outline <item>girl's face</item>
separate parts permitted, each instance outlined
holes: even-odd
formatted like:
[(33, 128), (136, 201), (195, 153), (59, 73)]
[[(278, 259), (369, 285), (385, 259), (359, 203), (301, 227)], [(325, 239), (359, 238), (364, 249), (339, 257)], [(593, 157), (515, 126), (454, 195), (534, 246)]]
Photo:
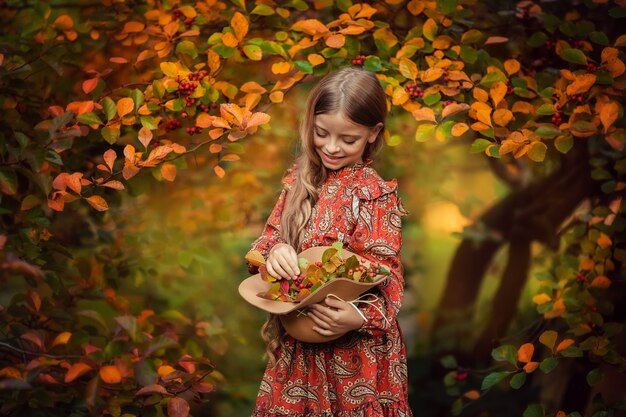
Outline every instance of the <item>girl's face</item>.
[(341, 113), (333, 114), (320, 114), (315, 116), (313, 138), (315, 148), (324, 166), (330, 170), (336, 170), (353, 164), (362, 162), (362, 156), (367, 144), (374, 142), (383, 124), (379, 123), (373, 128), (357, 124), (351, 121)]

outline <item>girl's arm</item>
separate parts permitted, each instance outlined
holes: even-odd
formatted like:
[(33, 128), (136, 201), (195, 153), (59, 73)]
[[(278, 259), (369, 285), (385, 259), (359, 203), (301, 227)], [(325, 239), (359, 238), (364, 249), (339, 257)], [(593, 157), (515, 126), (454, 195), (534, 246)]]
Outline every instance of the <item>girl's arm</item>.
[(403, 208), (397, 193), (397, 188), (391, 192), (385, 193), (373, 199), (360, 199), (357, 223), (347, 250), (355, 252), (372, 262), (378, 262), (390, 270), (390, 276), (383, 282), (369, 292), (379, 298), (370, 304), (361, 303), (358, 307), (363, 313), (367, 320), (358, 331), (372, 335), (384, 333), (394, 321), (403, 301), (404, 281), (400, 252), (402, 240), (401, 225), (401, 217), (407, 214)]

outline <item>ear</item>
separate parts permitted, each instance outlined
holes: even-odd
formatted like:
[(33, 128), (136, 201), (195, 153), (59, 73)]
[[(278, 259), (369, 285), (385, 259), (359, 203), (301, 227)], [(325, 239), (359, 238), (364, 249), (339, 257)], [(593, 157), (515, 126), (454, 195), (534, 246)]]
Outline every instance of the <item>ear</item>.
[(382, 122), (379, 122), (372, 130), (368, 139), (368, 142), (371, 143), (375, 142), (376, 139), (379, 133), (384, 126)]

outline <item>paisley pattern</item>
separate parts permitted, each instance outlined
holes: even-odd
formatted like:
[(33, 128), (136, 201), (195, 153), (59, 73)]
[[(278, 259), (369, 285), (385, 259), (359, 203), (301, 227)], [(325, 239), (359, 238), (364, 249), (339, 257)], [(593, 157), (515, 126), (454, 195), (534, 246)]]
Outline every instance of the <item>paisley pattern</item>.
[[(387, 280), (370, 291), (378, 296), (378, 302), (358, 306), (368, 320), (360, 329), (348, 333), (332, 342), (320, 344), (303, 343), (286, 336), (275, 366), (267, 365), (251, 417), (413, 417), (408, 404), (406, 350), (396, 316), (402, 304), (404, 287), (403, 270), (400, 256), (401, 238), (401, 219), (406, 213), (397, 194), (397, 181), (384, 181), (370, 165), (371, 160), (331, 172), (321, 189), (303, 240), (298, 252), (313, 246), (328, 245), (340, 239), (346, 248), (368, 259), (385, 265), (393, 273)], [(252, 249), (259, 250), (265, 257), (274, 245), (285, 241), (280, 236), (280, 219), (286, 196), (295, 177), (295, 169), (291, 168), (283, 180), (284, 187), (260, 237), (252, 245)], [(255, 273), (254, 268), (249, 265), (250, 272)]]

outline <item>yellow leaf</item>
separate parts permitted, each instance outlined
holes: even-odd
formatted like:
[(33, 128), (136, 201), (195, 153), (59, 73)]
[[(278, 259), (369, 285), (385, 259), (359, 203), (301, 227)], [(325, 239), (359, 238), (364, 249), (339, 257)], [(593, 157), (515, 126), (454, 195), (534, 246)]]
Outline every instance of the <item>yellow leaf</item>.
[(507, 91), (507, 87), (505, 83), (501, 81), (497, 81), (491, 86), (490, 91), (491, 96), (495, 109), (498, 105), (505, 96)]
[(530, 147), (527, 152), (529, 158), (536, 162), (541, 162), (544, 160), (547, 149), (547, 145), (540, 141), (535, 141), (530, 144)]
[(212, 116), (206, 113), (200, 113), (197, 117), (195, 122), (196, 126), (198, 126), (202, 128), (207, 128), (212, 126), (212, 123), (216, 116)]
[(475, 110), (475, 118), (481, 122), (489, 126), (492, 126), (491, 118), (491, 114), (492, 108), (488, 104), (481, 102), (474, 102), (471, 106), (472, 109)]
[(523, 370), (527, 373), (531, 373), (535, 370), (536, 370), (539, 365), (539, 362), (528, 362), (523, 368)]
[(58, 345), (62, 345), (67, 344), (72, 334), (71, 332), (64, 331), (57, 335), (53, 341), (50, 346), (50, 349)]
[(210, 70), (210, 74), (212, 75), (216, 73), (220, 67), (221, 63), (220, 62), (220, 56), (215, 52), (211, 49), (208, 49), (208, 63)]
[(230, 153), (232, 154), (227, 154), (223, 156), (220, 158), (220, 162), (224, 161), (231, 162), (237, 161), (240, 160), (240, 156), (235, 154), (234, 154)]
[(547, 311), (543, 314), (545, 319), (550, 319), (562, 316), (565, 311), (565, 307), (563, 299), (557, 299), (554, 303), (552, 310)]
[(176, 174), (176, 167), (174, 164), (170, 163), (164, 163), (163, 165), (162, 163), (160, 170), (162, 177), (166, 180), (171, 182), (175, 180)]
[(298, 21), (294, 25), (290, 28), (295, 31), (300, 31), (310, 35), (324, 34), (324, 33), (328, 32), (328, 28), (324, 24), (318, 20), (314, 19), (307, 19)]
[(64, 383), (70, 383), (78, 377), (93, 368), (91, 366), (81, 362), (79, 362), (72, 365), (68, 370), (64, 378)]
[(513, 119), (513, 115), (511, 111), (507, 109), (498, 109), (494, 112), (493, 117), (493, 119), (496, 124), (500, 126), (505, 126)]
[(325, 62), (325, 58), (322, 55), (318, 54), (310, 54), (307, 56), (307, 60), (314, 66), (316, 66)]
[(600, 275), (595, 277), (590, 284), (591, 287), (603, 288), (607, 288), (611, 285), (611, 281), (605, 276)]
[(236, 37), (232, 33), (228, 32), (227, 32), (225, 33), (224, 33), (221, 39), (222, 42), (225, 46), (230, 47), (236, 47), (239, 43)]
[(596, 80), (596, 76), (593, 74), (586, 73), (584, 74), (575, 76), (574, 81), (567, 87), (566, 92), (569, 96), (577, 95), (584, 93), (589, 90)]
[(531, 114), (534, 113), (534, 106), (530, 103), (522, 101), (517, 101), (513, 104), (512, 111), (512, 112), (517, 113)]
[(18, 379), (22, 379), (23, 377), (21, 371), (16, 368), (12, 367), (7, 367), (0, 369), (0, 377), (9, 378)]
[(532, 356), (534, 352), (534, 345), (531, 343), (526, 343), (521, 346), (520, 347), (517, 352), (517, 358), (519, 362), (526, 363), (531, 361)]
[(87, 202), (95, 209), (99, 211), (105, 211), (108, 209), (108, 205), (106, 201), (102, 197), (97, 195), (93, 195), (93, 196), (86, 198)]
[(448, 49), (451, 44), (452, 40), (452, 38), (448, 36), (442, 35), (443, 36), (438, 36), (432, 43), (433, 48), (435, 49), (439, 49), (443, 50), (444, 49)]
[(433, 110), (427, 107), (423, 107), (423, 108), (417, 110), (413, 112), (412, 113), (412, 114), (416, 121), (431, 121), (436, 123), (436, 120), (435, 115)]
[(481, 131), (486, 130), (490, 128), (491, 127), (481, 122), (476, 122), (471, 125), (471, 129), (475, 131)]
[(132, 99), (133, 98), (126, 97), (121, 99), (117, 102), (116, 108), (118, 114), (121, 118), (128, 114), (132, 112), (134, 108), (134, 103)]
[(556, 349), (556, 353), (558, 353), (563, 350), (567, 349), (567, 348), (575, 343), (576, 342), (572, 339), (565, 339), (559, 343)]
[(535, 304), (541, 305), (551, 301), (551, 297), (544, 293), (540, 293), (540, 294), (535, 295), (532, 299)]
[(249, 26), (248, 20), (244, 15), (237, 11), (234, 15), (230, 22), (230, 24), (234, 31), (237, 39), (240, 43), (242, 41), (248, 32)]
[(462, 135), (470, 129), (466, 123), (458, 123), (453, 126), (453, 127), (451, 131), (451, 134), (456, 137), (457, 137)]
[(409, 99), (408, 93), (401, 87), (400, 87), (393, 91), (392, 102), (395, 105), (401, 105)]
[(144, 126), (141, 126), (143, 127), (139, 130), (138, 137), (139, 141), (147, 148), (149, 144), (153, 137), (153, 135), (152, 131), (148, 128)]
[(336, 48), (337, 49), (343, 47), (345, 43), (345, 36), (341, 34), (334, 34), (326, 38), (326, 45), (332, 48)]
[(509, 59), (504, 62), (504, 68), (508, 75), (512, 75), (516, 73), (520, 70), (520, 62), (515, 59)]
[(484, 90), (480, 88), (474, 88), (473, 93), (473, 97), (477, 100), (481, 102), (485, 103), (487, 102), (489, 98), (489, 94)]
[(108, 365), (102, 367), (99, 372), (100, 377), (105, 383), (113, 384), (121, 382), (122, 377), (117, 367), (112, 365)]
[(425, 38), (431, 41), (433, 41), (437, 33), (438, 27), (435, 21), (431, 18), (430, 18), (424, 23), (423, 28), (423, 34)]
[(413, 61), (407, 58), (401, 57), (399, 63), (399, 72), (406, 78), (410, 79), (415, 80), (418, 71), (417, 66)]
[(245, 256), (245, 260), (248, 261), (251, 265), (256, 266), (260, 266), (265, 264), (265, 260), (262, 254), (257, 250), (250, 250)]
[(424, 72), (421, 76), (422, 83), (423, 82), (431, 82), (436, 80), (442, 76), (444, 72), (444, 68), (440, 68), (436, 67), (438, 68), (430, 68), (425, 71)]
[(287, 62), (277, 62), (272, 65), (272, 73), (279, 75), (280, 74), (284, 74), (290, 71), (291, 67), (291, 63)]
[(617, 103), (613, 101), (602, 105), (600, 111), (600, 118), (601, 122), (604, 127), (604, 133), (606, 133), (611, 125), (617, 120), (619, 112), (619, 107)]
[(465, 103), (455, 103), (457, 102), (450, 104), (445, 107), (444, 108), (441, 115), (442, 119), (444, 119), (450, 116), (469, 110), (470, 106)]

